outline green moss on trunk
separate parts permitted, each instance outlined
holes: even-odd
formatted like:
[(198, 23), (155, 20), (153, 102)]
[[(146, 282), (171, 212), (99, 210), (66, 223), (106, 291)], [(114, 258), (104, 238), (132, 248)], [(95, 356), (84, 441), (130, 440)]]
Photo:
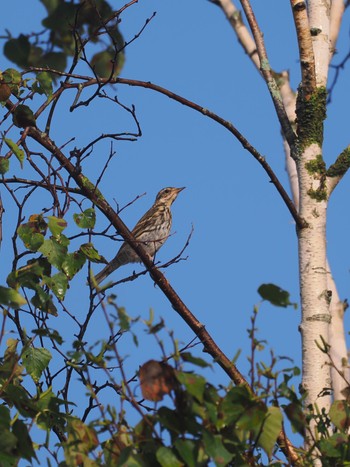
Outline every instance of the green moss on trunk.
[(339, 155), (335, 163), (330, 166), (326, 173), (328, 177), (340, 177), (344, 175), (346, 173), (350, 166), (350, 147), (348, 147)]
[(298, 134), (301, 150), (302, 150), (314, 143), (322, 147), (323, 139), (323, 122), (326, 117), (326, 102), (327, 92), (325, 87), (321, 87), (316, 89), (314, 93), (305, 96), (303, 90), (299, 89), (296, 108), (298, 129)]

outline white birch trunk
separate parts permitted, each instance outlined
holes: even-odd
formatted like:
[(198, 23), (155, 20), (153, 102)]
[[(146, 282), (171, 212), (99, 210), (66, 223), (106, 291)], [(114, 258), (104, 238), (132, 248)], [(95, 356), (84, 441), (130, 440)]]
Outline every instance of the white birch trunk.
[(330, 12), (331, 0), (309, 0), (308, 5), (308, 12), (310, 28), (313, 39), (313, 47), (315, 59), (316, 77), (316, 82), (317, 86), (326, 86), (329, 67), (329, 57), (331, 53), (330, 36), (329, 37), (330, 29)]
[[(304, 137), (303, 146), (297, 165), (291, 158), (289, 145), (284, 141), (287, 165), (294, 202), (302, 218), (307, 221), (308, 227), (298, 232), (302, 320), (300, 328), (302, 339), (303, 369), (303, 386), (307, 393), (306, 404), (316, 404), (328, 410), (331, 400), (329, 393), (325, 394), (323, 390), (331, 388), (329, 357), (318, 348), (316, 341), (322, 346), (321, 337), (331, 345), (330, 352), (331, 357), (338, 370), (343, 371), (345, 378), (349, 379), (349, 370), (346, 366), (347, 356), (343, 318), (344, 306), (340, 299), (327, 261), (326, 250), (326, 215), (328, 198), (332, 190), (329, 184), (338, 182), (334, 179), (324, 182), (322, 170), (312, 170), (318, 160), (322, 160), (321, 137), (317, 143), (311, 138), (309, 143)], [(307, 0), (307, 14), (298, 25), (303, 57), (309, 64), (314, 64), (316, 90), (326, 86), (330, 59), (334, 52), (344, 10), (344, 0)], [(260, 69), (259, 56), (251, 51), (256, 47), (249, 31), (241, 20), (238, 10), (232, 0), (214, 0), (222, 9), (235, 31), (240, 42), (256, 67)], [(280, 88), (284, 106), (290, 121), (294, 123), (296, 103), (295, 95), (290, 88), (288, 75), (285, 71), (282, 75), (285, 84)], [(346, 386), (346, 382), (336, 370), (332, 369), (334, 399), (344, 398), (341, 392)], [(303, 73), (303, 84), (309, 86), (308, 91), (314, 90), (312, 81), (308, 82), (309, 73)], [(312, 48), (307, 41), (308, 31), (311, 31)], [(323, 195), (317, 199), (317, 195), (322, 194), (323, 184), (325, 189)], [(291, 1), (292, 6), (297, 4)]]
[[(350, 371), (348, 365), (348, 356), (345, 336), (344, 319), (344, 305), (339, 296), (337, 288), (332, 275), (330, 266), (327, 260), (327, 290), (331, 291), (331, 299), (330, 308), (331, 320), (329, 332), (330, 356), (334, 365), (331, 366), (332, 396), (334, 400), (344, 399), (343, 391), (348, 385), (347, 381), (350, 381)], [(299, 211), (299, 183), (297, 170), (295, 161), (290, 156), (290, 150), (288, 145), (284, 139), (284, 146), (286, 158), (286, 168), (289, 178), (290, 186), (293, 200), (298, 211)], [(282, 73), (286, 79), (284, 86), (282, 86), (281, 91), (287, 114), (291, 122), (294, 122), (296, 117), (295, 113), (296, 101), (295, 95), (290, 88), (287, 73)], [(338, 15), (337, 16), (337, 22), (339, 22)], [(335, 44), (335, 38), (332, 43)]]
[(323, 390), (331, 387), (330, 370), (327, 355), (320, 350), (316, 343), (323, 347), (321, 337), (328, 343), (329, 339), (329, 326), (331, 319), (329, 307), (330, 299), (327, 287), (326, 244), (326, 220), (327, 200), (315, 200), (311, 194), (310, 190), (319, 190), (320, 178), (308, 168), (307, 162), (313, 162), (320, 153), (320, 148), (317, 144), (313, 144), (305, 149), (298, 167), (299, 183), (300, 215), (308, 222), (308, 227), (300, 230), (298, 237), (299, 251), (299, 265), (302, 320), (300, 327), (302, 339), (302, 358), (303, 362), (302, 375), (302, 387), (307, 392), (305, 405), (316, 404), (321, 408), (329, 409), (331, 403), (329, 392), (325, 396)]

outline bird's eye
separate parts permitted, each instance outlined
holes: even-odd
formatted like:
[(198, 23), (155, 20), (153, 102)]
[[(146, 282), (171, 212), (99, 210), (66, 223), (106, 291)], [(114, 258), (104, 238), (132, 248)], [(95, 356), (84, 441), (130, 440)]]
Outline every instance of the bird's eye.
[(164, 193), (169, 193), (170, 190), (169, 189), (165, 189)]

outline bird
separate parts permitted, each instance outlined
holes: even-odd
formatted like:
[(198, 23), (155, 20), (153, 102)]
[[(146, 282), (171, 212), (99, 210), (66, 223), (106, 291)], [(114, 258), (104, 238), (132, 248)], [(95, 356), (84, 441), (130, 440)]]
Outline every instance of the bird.
[[(141, 244), (144, 249), (153, 259), (157, 252), (165, 242), (169, 236), (172, 222), (171, 206), (179, 194), (185, 187), (180, 188), (170, 187), (161, 189), (156, 197), (154, 204), (137, 223), (132, 231), (133, 236)], [(131, 263), (142, 262), (137, 254), (127, 242), (124, 242), (116, 255), (94, 278), (98, 285), (102, 282), (112, 273), (121, 266)]]

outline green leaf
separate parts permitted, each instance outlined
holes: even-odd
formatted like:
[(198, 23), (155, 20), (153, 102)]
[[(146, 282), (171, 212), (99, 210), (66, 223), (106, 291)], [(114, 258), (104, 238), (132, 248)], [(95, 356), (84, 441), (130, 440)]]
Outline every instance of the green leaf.
[(67, 247), (58, 242), (53, 238), (51, 239), (46, 239), (38, 249), (39, 253), (40, 252), (48, 259), (49, 263), (56, 267), (56, 268), (60, 269), (62, 264), (66, 257), (67, 253)]
[(8, 138), (4, 138), (4, 140), (7, 145), (11, 150), (19, 161), (22, 169), (23, 169), (23, 163), (25, 155), (23, 150), (19, 148), (17, 144), (15, 142)]
[(267, 409), (266, 405), (262, 401), (258, 401), (252, 400), (251, 404), (245, 407), (238, 420), (237, 421), (237, 426), (242, 430), (246, 431), (250, 431), (256, 434), (260, 433), (260, 428), (266, 417)]
[(50, 13), (56, 9), (54, 8), (57, 8), (59, 1), (60, 0), (40, 0), (40, 1), (45, 7), (48, 13)]
[(222, 437), (219, 435), (215, 435), (205, 430), (203, 432), (203, 440), (205, 448), (206, 453), (212, 458), (216, 466), (225, 466), (232, 460), (233, 456), (224, 446), (222, 441)]
[(33, 252), (37, 251), (44, 242), (44, 235), (38, 232), (34, 225), (31, 223), (27, 223), (19, 226), (17, 232), (19, 236), (23, 242), (26, 248)]
[(97, 76), (101, 78), (113, 78), (117, 77), (120, 73), (124, 65), (125, 60), (125, 56), (123, 52), (116, 54), (114, 50), (109, 48), (106, 50), (98, 53), (93, 56), (91, 60), (91, 65), (93, 69)]
[(17, 446), (20, 457), (28, 460), (29, 462), (33, 458), (37, 458), (34, 450), (32, 441), (29, 435), (27, 427), (23, 421), (17, 419), (13, 425), (13, 433), (16, 437), (18, 441)]
[(22, 79), (21, 75), (17, 70), (10, 68), (4, 71), (2, 75), (4, 82), (8, 84), (13, 94), (18, 97), (20, 94), (20, 88)]
[(77, 226), (84, 229), (87, 228), (94, 228), (96, 220), (96, 214), (94, 209), (93, 208), (89, 208), (79, 214), (73, 214), (73, 218)]
[(55, 274), (51, 277), (46, 277), (44, 278), (44, 282), (53, 292), (58, 299), (63, 300), (65, 296), (68, 286), (68, 280), (67, 276), (62, 272), (58, 272), (60, 273)]
[[(39, 67), (43, 53), (44, 52), (42, 48), (36, 45), (32, 44), (31, 43), (31, 48), (30, 53), (28, 59), (28, 63), (30, 66)], [(38, 86), (38, 83), (34, 82), (32, 89), (36, 92), (37, 92), (36, 86)]]
[(183, 462), (179, 461), (177, 457), (170, 448), (162, 446), (156, 452), (156, 457), (158, 461), (162, 467), (183, 467)]
[(43, 311), (53, 315), (56, 316), (58, 315), (56, 306), (54, 305), (52, 301), (52, 297), (46, 292), (39, 287), (36, 288), (36, 292), (35, 294), (31, 300), (31, 302), (34, 306)]
[(0, 432), (5, 428), (10, 428), (11, 420), (11, 415), (9, 409), (3, 405), (0, 405)]
[(7, 41), (4, 46), (4, 55), (11, 61), (17, 65), (21, 67), (26, 67), (28, 64), (28, 58), (30, 53), (31, 45), (27, 37), (22, 34), (21, 33), (17, 39), (13, 38)]
[(77, 272), (81, 270), (84, 265), (86, 261), (86, 257), (82, 252), (78, 251), (77, 252), (71, 253), (66, 255), (63, 262), (62, 263), (61, 267), (62, 271), (66, 274), (69, 279), (72, 279)]
[(56, 342), (60, 345), (62, 345), (64, 341), (60, 334), (59, 334), (57, 330), (48, 328), (37, 328), (39, 329), (34, 329), (33, 328), (32, 333), (41, 337), (46, 337)]
[[(330, 457), (328, 465), (340, 466), (349, 466), (349, 461), (345, 462), (344, 463), (344, 459), (348, 459), (349, 451), (349, 439), (348, 434), (342, 433), (336, 433), (328, 438), (319, 440), (319, 447), (322, 453), (326, 459)], [(343, 461), (340, 463), (336, 462), (336, 459), (340, 459)]]
[(245, 386), (237, 386), (231, 388), (223, 399), (221, 409), (224, 424), (228, 425), (233, 423), (237, 423), (237, 421), (248, 408), (255, 404), (253, 397)]
[(263, 299), (268, 301), (272, 304), (279, 307), (286, 307), (290, 305), (297, 309), (297, 304), (290, 302), (290, 295), (288, 292), (273, 284), (263, 284), (259, 287), (258, 292)]
[(332, 403), (329, 413), (330, 418), (332, 422), (337, 428), (343, 432), (347, 432), (347, 431), (350, 426), (350, 408), (348, 402), (345, 400), (337, 400)]
[(59, 237), (60, 235), (67, 226), (67, 222), (64, 219), (55, 217), (56, 216), (47, 216), (48, 220), (48, 227), (54, 237)]
[(2, 458), (1, 461), (2, 461), (0, 465), (8, 467), (16, 465), (15, 458), (14, 454), (18, 441), (16, 437), (13, 433), (8, 430), (0, 430), (0, 452), (1, 456), (4, 455), (5, 459), (7, 458), (6, 453), (8, 454), (8, 464), (3, 463)]
[(134, 448), (135, 447), (131, 446), (122, 450), (120, 457), (118, 461), (118, 467), (147, 467), (148, 464), (146, 464), (142, 457), (138, 454), (134, 452)]
[(181, 357), (185, 362), (189, 362), (202, 368), (211, 367), (211, 365), (207, 362), (204, 359), (193, 356), (190, 352), (181, 352)]
[(160, 407), (157, 415), (161, 424), (162, 425), (171, 432), (178, 434), (183, 433), (183, 421), (179, 412), (172, 410), (167, 407)]
[(27, 391), (21, 386), (10, 383), (6, 387), (4, 391), (5, 395), (4, 399), (11, 405), (13, 404), (17, 409), (22, 416), (33, 418), (37, 413), (37, 409), (36, 404), (33, 398), (28, 396)]
[(37, 408), (39, 409), (39, 413), (36, 419), (36, 425), (44, 430), (50, 430), (53, 426), (60, 427), (64, 431), (65, 431), (67, 416), (59, 410), (60, 406), (74, 405), (73, 403), (57, 398), (53, 392), (50, 386), (46, 391), (40, 393), (40, 397), (37, 403)]
[(306, 417), (301, 404), (298, 400), (297, 402), (293, 402), (283, 407), (284, 411), (288, 418), (291, 423), (293, 431), (297, 432), (303, 436), (305, 435), (305, 431), (307, 424)]
[(22, 354), (22, 358), (23, 364), (28, 372), (36, 383), (38, 382), (43, 372), (47, 367), (52, 357), (50, 352), (44, 348), (35, 348), (31, 346), (27, 346), (24, 350)]
[(0, 286), (0, 302), (2, 305), (17, 309), (26, 304), (27, 302), (23, 296), (20, 293), (13, 289)]
[(51, 271), (51, 266), (45, 258), (41, 257), (29, 260), (26, 265), (15, 271), (12, 271), (7, 278), (7, 284), (12, 288), (16, 289), (16, 290), (20, 287), (26, 287), (35, 290), (40, 281), (42, 277), (50, 275)]
[(179, 454), (185, 463), (186, 467), (197, 467), (196, 448), (195, 444), (192, 440), (182, 439), (178, 438), (175, 442), (174, 444)]
[(79, 249), (81, 253), (83, 253), (86, 258), (92, 262), (97, 263), (105, 262), (104, 261), (104, 259), (97, 251), (92, 243), (85, 243), (87, 244), (82, 244)]
[(258, 441), (258, 445), (262, 447), (268, 456), (271, 457), (278, 436), (282, 428), (282, 424), (283, 418), (281, 411), (278, 407), (270, 407), (267, 409), (267, 413)]
[(203, 402), (203, 395), (206, 384), (205, 378), (199, 375), (192, 374), (178, 371), (176, 372), (176, 376), (179, 382), (183, 384), (188, 392), (192, 395), (197, 398), (199, 402)]
[(36, 92), (41, 95), (43, 94), (47, 96), (47, 97), (51, 96), (53, 91), (52, 82), (52, 78), (50, 74), (46, 72), (37, 73), (36, 80), (33, 84), (33, 90)]
[[(87, 24), (91, 25), (94, 30), (100, 26), (100, 18), (105, 19), (111, 16), (113, 12), (109, 3), (105, 0), (99, 0), (94, 3), (89, 2), (85, 2), (82, 7), (79, 11), (79, 18), (80, 24)], [(108, 35), (112, 35), (112, 27), (108, 27)], [(98, 10), (98, 14), (96, 14), (96, 7)]]
[(49, 52), (45, 54), (40, 58), (39, 65), (47, 67), (51, 69), (59, 71), (63, 71), (66, 69), (67, 63), (67, 57), (65, 53), (61, 52)]
[(42, 22), (43, 26), (47, 28), (57, 32), (62, 33), (66, 32), (70, 26), (75, 24), (75, 18), (77, 10), (77, 6), (71, 3), (65, 2), (59, 2), (56, 7)]
[(0, 156), (0, 175), (4, 175), (5, 174), (9, 171), (9, 167), (10, 163), (9, 159), (3, 156)]
[(22, 78), (21, 74), (18, 70), (11, 68), (7, 68), (2, 74), (3, 79), (4, 81), (5, 82), (11, 86), (12, 85), (16, 85), (16, 86), (20, 85)]
[(117, 307), (117, 311), (118, 315), (119, 323), (118, 323), (122, 331), (126, 331), (130, 329), (130, 323), (131, 319), (127, 313), (124, 307)]
[(31, 126), (37, 127), (36, 126), (36, 122), (33, 111), (26, 105), (22, 104), (19, 104), (15, 109), (13, 113), (13, 121), (14, 125), (20, 128), (25, 128)]

